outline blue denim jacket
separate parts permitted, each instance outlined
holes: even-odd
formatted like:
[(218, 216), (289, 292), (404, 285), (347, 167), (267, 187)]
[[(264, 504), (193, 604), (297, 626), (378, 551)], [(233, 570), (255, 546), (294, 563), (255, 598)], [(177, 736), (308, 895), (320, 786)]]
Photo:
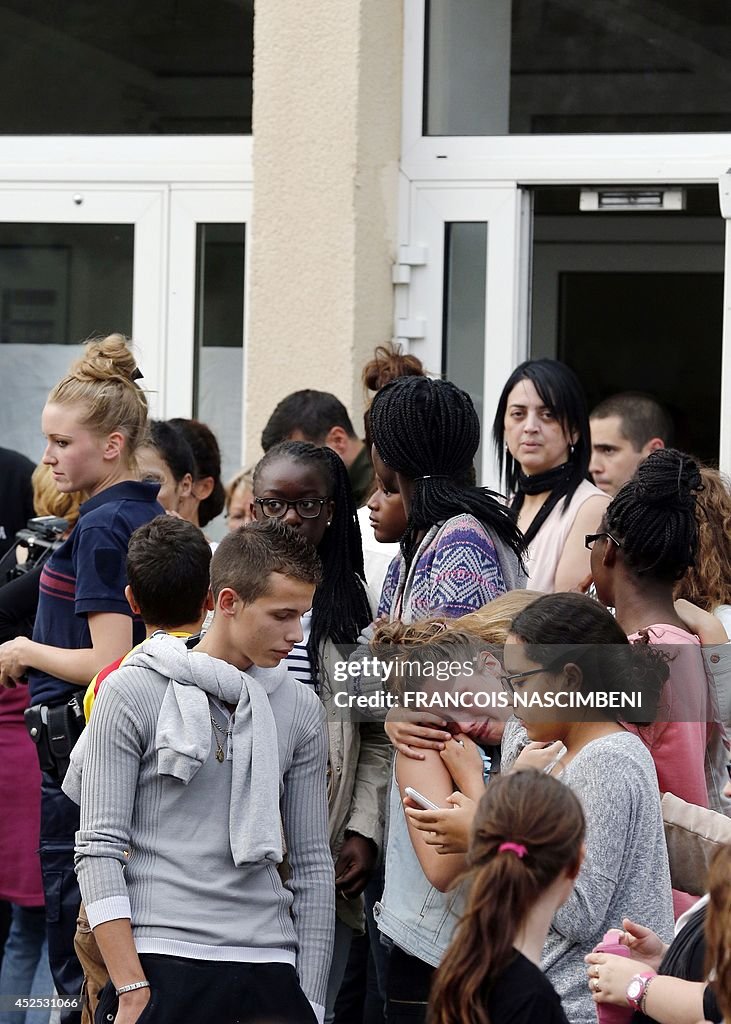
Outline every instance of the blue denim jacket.
[(374, 914), (379, 930), (404, 951), (434, 966), (438, 966), (451, 940), (454, 929), (464, 909), (465, 896), (464, 884), (444, 894), (434, 888), (424, 874), (412, 845), (398, 787), (394, 777), (391, 784), (385, 866), (385, 885), (382, 899), (374, 906)]

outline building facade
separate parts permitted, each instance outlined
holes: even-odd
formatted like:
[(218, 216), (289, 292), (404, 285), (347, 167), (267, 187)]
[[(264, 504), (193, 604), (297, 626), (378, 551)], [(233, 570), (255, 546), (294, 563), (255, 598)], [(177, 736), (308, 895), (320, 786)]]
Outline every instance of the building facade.
[[(675, 416), (679, 444), (731, 470), (731, 335), (727, 220), (731, 212), (731, 15), (723, 0), (592, 0), (257, 0), (213, 0), (209, 5), (118, 3), (114, 16), (92, 0), (71, 0), (60, 8), (38, 0), (4, 0), (0, 20), (8, 52), (0, 110), (0, 416), (3, 443), (37, 458), (41, 450), (39, 417), (45, 395), (85, 336), (119, 329), (133, 336), (156, 416), (199, 415), (219, 433), (228, 473), (257, 457), (260, 429), (277, 400), (300, 387), (336, 392), (359, 418), (362, 407), (360, 369), (376, 345), (393, 336), (472, 393), (488, 429), (501, 386), (516, 362), (531, 355), (557, 356), (577, 369), (592, 405), (617, 389), (656, 393)], [(488, 445), (482, 449), (482, 479), (495, 481)]]

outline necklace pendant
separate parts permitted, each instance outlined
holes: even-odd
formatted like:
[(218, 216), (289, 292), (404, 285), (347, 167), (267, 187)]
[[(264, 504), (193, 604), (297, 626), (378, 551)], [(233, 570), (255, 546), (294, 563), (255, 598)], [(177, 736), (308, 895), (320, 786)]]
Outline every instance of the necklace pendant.
[(217, 750), (215, 755), (218, 762), (223, 763), (225, 757), (223, 749), (220, 746)]

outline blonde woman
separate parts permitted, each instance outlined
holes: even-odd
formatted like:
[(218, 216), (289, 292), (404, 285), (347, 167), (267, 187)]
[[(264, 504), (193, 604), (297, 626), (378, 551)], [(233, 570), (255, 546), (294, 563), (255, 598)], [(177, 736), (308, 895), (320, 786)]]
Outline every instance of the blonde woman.
[[(0, 645), (0, 686), (28, 677), (31, 704), (37, 709), (37, 739), (42, 771), (40, 854), (48, 914), (49, 959), (58, 994), (78, 996), (83, 978), (73, 945), (80, 895), (73, 868), (74, 838), (78, 825), (78, 807), (63, 794), (60, 784), (69, 750), (80, 727), (70, 701), (77, 697), (95, 674), (144, 638), (143, 622), (134, 620), (124, 595), (126, 583), (125, 562), (129, 537), (136, 528), (164, 511), (157, 501), (158, 485), (139, 482), (135, 454), (147, 430), (147, 400), (136, 380), (140, 375), (133, 356), (120, 334), (90, 343), (84, 355), (50, 393), (41, 418), (47, 443), (42, 462), (49, 467), (57, 490), (64, 493), (83, 492), (88, 496), (80, 509), (80, 519), (70, 535), (43, 566), (37, 615), (32, 640), (21, 636)], [(65, 737), (65, 744), (50, 743), (51, 734)], [(52, 720), (53, 729), (42, 724)]]

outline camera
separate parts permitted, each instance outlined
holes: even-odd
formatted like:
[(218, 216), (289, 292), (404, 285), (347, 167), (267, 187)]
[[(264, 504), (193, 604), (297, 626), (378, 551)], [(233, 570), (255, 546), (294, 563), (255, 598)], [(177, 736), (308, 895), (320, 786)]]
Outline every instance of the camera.
[[(41, 516), (29, 520), (25, 528), (17, 532), (13, 545), (0, 561), (0, 584), (13, 580), (44, 563), (63, 541), (63, 535), (69, 527), (66, 519), (52, 516)], [(18, 548), (26, 548), (27, 554), (25, 561), (18, 563), (16, 553)]]

